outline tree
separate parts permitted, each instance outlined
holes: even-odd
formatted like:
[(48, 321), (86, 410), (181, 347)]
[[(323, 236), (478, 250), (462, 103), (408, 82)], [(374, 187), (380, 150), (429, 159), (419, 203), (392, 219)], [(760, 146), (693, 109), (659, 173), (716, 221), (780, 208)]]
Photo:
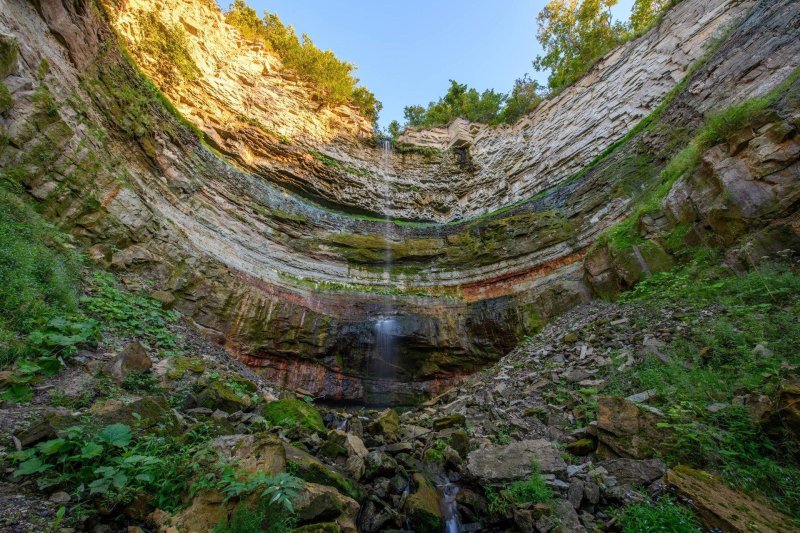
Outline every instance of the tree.
[(498, 122), (510, 124), (515, 122), (535, 109), (544, 98), (546, 94), (543, 87), (536, 81), (531, 79), (527, 73), (521, 78), (516, 80), (513, 88), (507, 99), (504, 107), (498, 116)]
[(538, 71), (549, 69), (551, 73), (547, 85), (554, 90), (558, 90), (570, 84), (586, 73), (593, 64), (608, 51), (624, 41), (626, 33), (623, 25), (612, 21), (610, 9), (618, 0), (550, 0), (537, 17), (538, 25), (537, 37), (545, 52), (534, 60), (534, 66)]
[(391, 139), (396, 140), (402, 132), (402, 126), (397, 120), (393, 120), (389, 125), (387, 129), (388, 130), (388, 134)]
[(639, 35), (646, 31), (672, 3), (670, 0), (635, 0), (632, 11), (629, 23), (630, 30), (633, 35)]

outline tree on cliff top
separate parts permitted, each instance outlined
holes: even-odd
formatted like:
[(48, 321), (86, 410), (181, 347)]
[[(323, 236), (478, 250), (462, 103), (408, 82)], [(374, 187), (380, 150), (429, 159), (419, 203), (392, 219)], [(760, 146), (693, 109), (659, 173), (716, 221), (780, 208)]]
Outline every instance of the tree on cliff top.
[(549, 69), (551, 73), (547, 84), (551, 90), (558, 90), (582, 76), (604, 54), (624, 41), (626, 30), (625, 26), (612, 20), (610, 9), (618, 0), (550, 0), (537, 17), (538, 25), (537, 37), (545, 52), (534, 60), (534, 67), (538, 70)]
[(333, 105), (349, 103), (357, 107), (364, 116), (375, 122), (382, 105), (368, 89), (358, 86), (359, 79), (354, 76), (355, 65), (338, 59), (332, 51), (319, 49), (305, 33), (300, 39), (292, 26), (283, 24), (277, 14), (265, 12), (263, 19), (242, 0), (234, 0), (226, 14), (226, 21), (238, 29), (244, 38), (260, 41), (279, 55), (285, 67), (295, 72), (302, 78), (311, 83), (317, 89), (317, 97), (326, 104)]

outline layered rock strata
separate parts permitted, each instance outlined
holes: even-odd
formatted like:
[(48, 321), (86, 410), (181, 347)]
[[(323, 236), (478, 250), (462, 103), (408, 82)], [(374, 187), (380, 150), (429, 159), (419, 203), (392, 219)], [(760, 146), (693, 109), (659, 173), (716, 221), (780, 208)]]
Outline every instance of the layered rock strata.
[[(545, 170), (519, 172), (514, 194), (498, 196), (481, 156), (501, 145), (492, 160), (547, 165), (541, 149), (552, 144), (545, 135), (530, 139), (542, 112), (578, 124), (593, 110), (586, 96), (601, 86), (583, 82), (516, 125), (518, 143), (507, 130), (479, 132), (465, 160), (453, 152), (390, 154), (388, 166), (373, 143), (360, 139), (367, 126), (349, 107), (314, 111), (302, 82), (286, 78), (273, 55), (240, 39), (213, 8), (202, 3), (169, 2), (159, 10), (147, 2), (110, 6), (79, 2), (0, 0), (0, 34), (17, 54), (3, 80), (13, 96), (14, 106), (3, 113), (2, 171), (40, 201), (47, 215), (90, 247), (93, 258), (135, 284), (142, 277), (233, 355), (275, 380), (326, 399), (377, 403), (412, 401), (434, 393), (504, 353), (551, 318), (596, 294), (611, 294), (625, 284), (622, 263), (611, 258), (600, 271), (583, 260), (600, 233), (627, 215), (635, 198), (656, 179), (665, 161), (688, 141), (706, 113), (769, 92), (800, 64), (800, 9), (794, 2), (682, 2), (661, 26), (608, 57), (592, 73), (598, 84), (612, 83), (611, 73), (636, 81), (618, 90), (647, 87), (648, 101), (607, 128), (605, 136), (567, 135), (559, 142), (576, 150)], [(158, 77), (162, 69), (136, 48), (142, 17), (151, 12), (184, 31), (201, 76), (191, 82)], [(345, 214), (343, 207), (415, 219), (448, 219), (467, 212), (455, 197), (438, 197), (425, 188), (432, 183), (446, 191), (471, 190), (487, 210), (541, 190), (535, 197), (487, 216), (445, 223), (395, 222)], [(204, 131), (213, 149), (204, 146), (190, 125), (179, 120), (121, 53), (113, 27), (122, 34), (141, 65), (194, 124)], [(748, 142), (765, 151), (764, 136), (782, 151), (796, 138), (796, 112), (788, 105), (768, 122), (785, 133), (777, 141), (763, 123)], [(661, 101), (692, 65), (696, 68), (650, 123), (598, 163), (589, 162)], [(769, 193), (782, 199), (796, 193), (788, 166), (757, 177), (777, 188)], [(645, 57), (661, 57), (672, 74), (653, 86), (638, 65)], [(754, 228), (766, 226), (776, 212), (763, 203), (726, 245)], [(721, 198), (749, 177), (730, 173), (718, 182)], [(707, 45), (724, 24), (745, 17), (715, 48)], [(664, 257), (657, 237), (635, 261)], [(705, 159), (723, 169), (738, 165), (710, 152)], [(268, 110), (244, 104), (240, 84)], [(779, 210), (784, 219), (795, 207), (791, 201)], [(433, 216), (434, 205), (443, 206), (448, 215)], [(608, 117), (607, 107), (596, 108), (596, 117)], [(738, 161), (750, 151), (728, 153)], [(651, 263), (639, 273), (659, 269)], [(392, 350), (382, 349), (388, 335)], [(701, 65), (695, 60), (710, 49)]]

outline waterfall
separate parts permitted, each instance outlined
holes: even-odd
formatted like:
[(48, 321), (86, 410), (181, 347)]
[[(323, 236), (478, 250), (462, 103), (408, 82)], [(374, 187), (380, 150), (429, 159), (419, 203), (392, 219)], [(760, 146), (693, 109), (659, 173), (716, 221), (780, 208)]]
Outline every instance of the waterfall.
[(462, 533), (464, 530), (461, 523), (458, 512), (457, 497), (459, 490), (458, 485), (454, 484), (445, 476), (440, 486), (442, 493), (440, 504), (445, 524), (445, 533)]
[[(375, 323), (375, 348), (377, 357), (376, 368), (378, 376), (390, 379), (396, 377), (398, 365), (399, 347), (396, 342), (399, 332), (399, 324), (394, 314), (391, 297), (387, 295), (384, 299), (382, 315)], [(392, 144), (389, 139), (381, 139), (378, 144), (382, 152), (383, 206), (385, 215), (384, 236), (386, 244), (384, 254), (384, 266), (383, 279), (390, 286), (393, 257), (391, 245), (393, 238), (393, 225), (390, 213), (392, 205), (392, 190), (390, 181)]]

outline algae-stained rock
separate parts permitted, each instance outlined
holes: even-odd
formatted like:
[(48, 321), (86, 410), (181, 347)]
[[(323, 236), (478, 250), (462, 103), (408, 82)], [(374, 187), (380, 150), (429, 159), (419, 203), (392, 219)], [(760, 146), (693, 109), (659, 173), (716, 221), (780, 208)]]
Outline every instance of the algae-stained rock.
[(183, 378), (187, 371), (197, 374), (202, 374), (205, 370), (205, 361), (199, 357), (192, 357), (178, 356), (171, 360), (170, 359), (169, 368), (166, 373), (166, 377), (172, 380), (178, 380)]
[(800, 381), (782, 386), (775, 404), (775, 408), (764, 415), (766, 429), (769, 434), (779, 439), (787, 432), (792, 434), (796, 440), (800, 440)]
[(595, 440), (590, 438), (583, 438), (570, 443), (565, 446), (566, 451), (575, 456), (585, 456), (592, 452), (597, 448), (597, 444)]
[(398, 434), (400, 426), (400, 420), (398, 414), (392, 409), (387, 409), (381, 413), (372, 425), (372, 429), (374, 432), (384, 436), (389, 442), (398, 440)]
[(306, 481), (328, 486), (335, 488), (345, 495), (358, 500), (360, 495), (356, 484), (331, 467), (324, 464), (313, 456), (306, 452), (288, 444), (284, 444), (288, 471)]
[(178, 531), (186, 531), (199, 532), (212, 531), (222, 520), (227, 519), (229, 512), (228, 506), (224, 505), (224, 495), (216, 491), (200, 491), (194, 497), (190, 505), (175, 516), (170, 521), (171, 525), (175, 526)]
[(312, 404), (293, 398), (268, 403), (264, 407), (262, 415), (271, 425), (292, 427), (299, 426), (318, 431), (325, 431), (325, 428), (322, 417), (318, 410)]
[(683, 466), (678, 466), (668, 472), (663, 480), (677, 491), (678, 495), (691, 501), (690, 505), (706, 528), (739, 533), (744, 533), (753, 531), (781, 533), (789, 533), (798, 531), (791, 518), (772, 508), (770, 504), (762, 498), (737, 491), (729, 487), (720, 479), (708, 473)]
[(542, 474), (554, 474), (560, 478), (566, 475), (567, 465), (561, 457), (559, 450), (549, 441), (542, 439), (521, 441), (503, 446), (489, 446), (470, 452), (468, 456), (467, 471), (473, 477), (484, 483), (499, 483), (527, 478), (536, 467)]
[(328, 450), (336, 453), (336, 455), (345, 455), (349, 457), (355, 455), (362, 457), (366, 457), (368, 451), (361, 439), (355, 435), (339, 430), (333, 430), (328, 433), (325, 445), (322, 447), (328, 446)]
[(437, 533), (441, 531), (443, 526), (442, 512), (439, 505), (440, 497), (438, 491), (422, 474), (416, 473), (413, 476), (413, 481), (415, 488), (415, 492), (410, 495), (403, 506), (403, 510), (408, 517), (415, 532), (422, 533)]
[(166, 398), (162, 396), (143, 397), (131, 403), (124, 403), (117, 400), (108, 400), (95, 403), (90, 409), (97, 419), (105, 425), (120, 423), (128, 425), (134, 428), (146, 430), (158, 426), (163, 426), (166, 430), (176, 431), (180, 428), (180, 424)]
[(394, 475), (398, 468), (398, 464), (391, 456), (384, 452), (375, 450), (369, 453), (365, 459), (365, 470), (364, 479), (369, 480), (378, 477), (390, 477)]
[(463, 427), (466, 423), (466, 417), (462, 414), (454, 414), (448, 416), (442, 417), (434, 420), (433, 425), (433, 429), (437, 431), (454, 427)]
[(218, 409), (226, 412), (231, 413), (247, 409), (251, 406), (252, 401), (248, 395), (242, 393), (226, 382), (221, 380), (210, 382), (197, 396), (197, 402), (199, 406), (211, 409)]
[(287, 458), (283, 441), (272, 435), (258, 434), (260, 435), (229, 435), (218, 437), (212, 441), (213, 445), (223, 457), (230, 461), (235, 461), (239, 469), (245, 472), (262, 472), (272, 476), (287, 472)]
[(17, 41), (12, 35), (0, 34), (0, 80), (8, 76), (16, 70), (19, 47)]
[(636, 404), (623, 398), (602, 396), (598, 400), (598, 439), (601, 445), (598, 450), (598, 455), (605, 456), (619, 456), (640, 459), (651, 458), (665, 435), (664, 430), (657, 427), (660, 417), (648, 411), (643, 410)]

